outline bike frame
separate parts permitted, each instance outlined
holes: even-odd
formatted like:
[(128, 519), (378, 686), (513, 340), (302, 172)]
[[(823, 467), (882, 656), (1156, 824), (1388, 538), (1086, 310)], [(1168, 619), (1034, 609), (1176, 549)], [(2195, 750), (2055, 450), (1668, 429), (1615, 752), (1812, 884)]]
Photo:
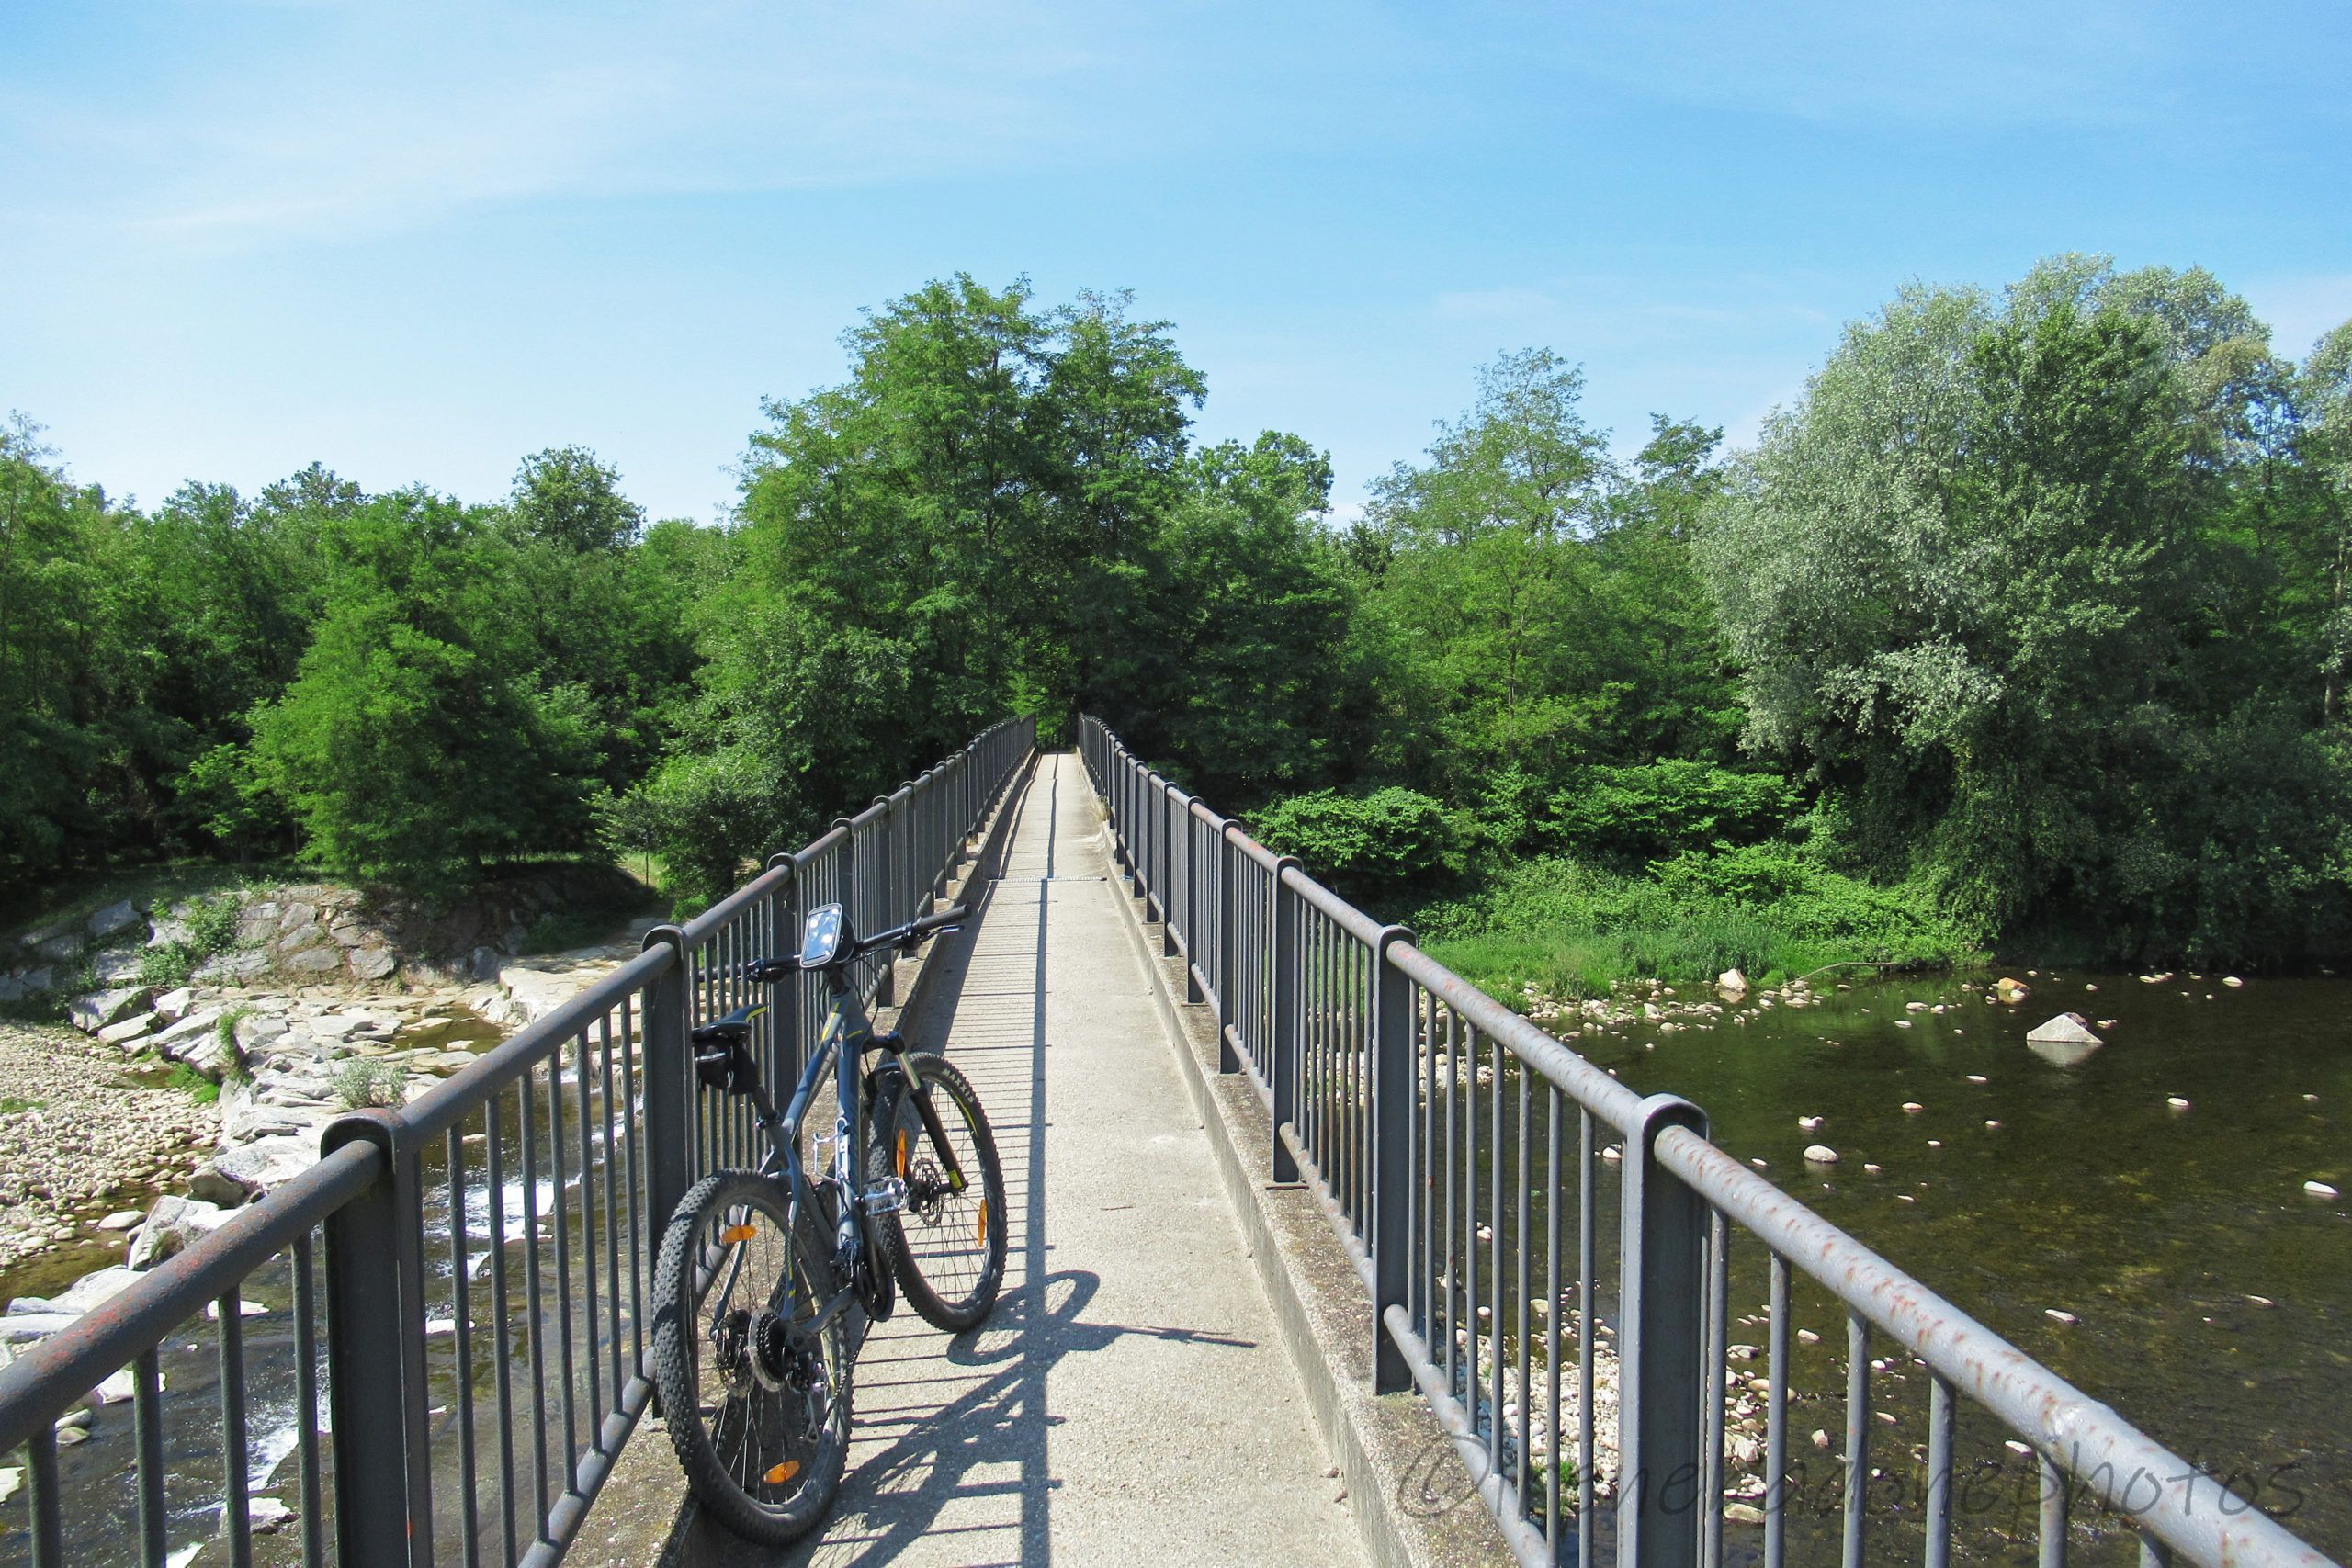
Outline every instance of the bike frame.
[(759, 1168), (760, 1176), (784, 1181), (789, 1193), (787, 1211), (796, 1229), (804, 1205), (812, 1204), (816, 1190), (797, 1153), (798, 1135), (816, 1092), (829, 1067), (834, 1070), (838, 1110), (831, 1178), (842, 1197), (834, 1229), (835, 1268), (842, 1281), (807, 1325), (794, 1324), (795, 1337), (817, 1334), (856, 1296), (853, 1264), (868, 1247), (863, 1219), (870, 1196), (858, 1156), (864, 1148), (865, 1080), (862, 1066), (865, 1052), (879, 1046), (893, 1058), (885, 1070), (901, 1074), (954, 1190), (961, 1192), (966, 1179), (943, 1125), (899, 1039), (876, 1034), (850, 973), (853, 964), (845, 963), (823, 969), (829, 1002), (817, 1045), (802, 1070), (786, 1111), (781, 1116), (754, 1070), (750, 1089), (758, 1129), (769, 1134), (769, 1151)]

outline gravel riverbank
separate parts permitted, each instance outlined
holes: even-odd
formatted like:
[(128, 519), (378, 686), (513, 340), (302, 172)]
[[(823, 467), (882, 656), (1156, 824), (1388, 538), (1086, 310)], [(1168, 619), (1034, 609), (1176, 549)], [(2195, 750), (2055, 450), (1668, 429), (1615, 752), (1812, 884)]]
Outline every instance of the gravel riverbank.
[(109, 1194), (185, 1177), (211, 1149), (219, 1126), (216, 1110), (182, 1088), (143, 1087), (127, 1075), (124, 1054), (66, 1027), (0, 1022), (0, 1269), (9, 1268), (46, 1249), (93, 1237)]

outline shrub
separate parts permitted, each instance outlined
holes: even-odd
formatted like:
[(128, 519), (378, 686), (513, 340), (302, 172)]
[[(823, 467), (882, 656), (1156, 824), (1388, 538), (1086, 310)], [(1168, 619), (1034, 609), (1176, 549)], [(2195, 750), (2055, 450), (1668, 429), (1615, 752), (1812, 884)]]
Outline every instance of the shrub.
[(209, 958), (233, 947), (241, 900), (234, 893), (194, 899), (183, 921), (188, 931), (187, 938), (147, 949), (141, 954), (140, 983), (166, 989), (187, 984), (197, 967)]
[(1390, 898), (1458, 870), (1459, 835), (1440, 801), (1410, 790), (1393, 786), (1359, 797), (1325, 790), (1279, 799), (1252, 818), (1252, 829), (1261, 841), (1278, 852), (1295, 854), (1313, 874), (1347, 897), (1371, 902)]
[(1789, 780), (1773, 774), (1735, 772), (1693, 761), (1669, 760), (1645, 766), (1582, 768), (1550, 800), (1549, 839), (1564, 852), (1629, 869), (1654, 859), (1720, 842), (1741, 846), (1776, 836), (1786, 829), (1798, 806), (1798, 788)]
[(333, 1080), (336, 1100), (348, 1110), (399, 1106), (405, 1097), (407, 1073), (400, 1063), (381, 1058), (358, 1056), (347, 1059), (337, 1068)]

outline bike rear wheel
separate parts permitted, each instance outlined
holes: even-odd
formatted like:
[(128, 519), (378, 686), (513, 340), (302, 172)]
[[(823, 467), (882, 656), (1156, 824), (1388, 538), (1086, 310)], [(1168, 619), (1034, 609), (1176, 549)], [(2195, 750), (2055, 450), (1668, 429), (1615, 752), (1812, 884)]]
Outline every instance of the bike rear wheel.
[(905, 1077), (893, 1077), (877, 1104), (868, 1176), (895, 1176), (906, 1185), (906, 1200), (900, 1211), (881, 1216), (874, 1231), (909, 1303), (931, 1325), (955, 1333), (981, 1323), (993, 1305), (1003, 1280), (1007, 1253), (1005, 1184), (991, 1129), (976, 1093), (960, 1071), (940, 1055), (909, 1052), (902, 1064), (924, 1086), (963, 1180), (959, 1190), (940, 1156)]
[(834, 1269), (821, 1216), (805, 1214), (796, 1231), (784, 1184), (753, 1172), (717, 1172), (690, 1190), (665, 1231), (655, 1274), (654, 1371), (667, 1429), (689, 1485), (705, 1510), (736, 1534), (763, 1544), (781, 1544), (801, 1536), (822, 1517), (840, 1484), (848, 1443), (854, 1345), (849, 1310), (812, 1335), (806, 1326), (833, 1292)]

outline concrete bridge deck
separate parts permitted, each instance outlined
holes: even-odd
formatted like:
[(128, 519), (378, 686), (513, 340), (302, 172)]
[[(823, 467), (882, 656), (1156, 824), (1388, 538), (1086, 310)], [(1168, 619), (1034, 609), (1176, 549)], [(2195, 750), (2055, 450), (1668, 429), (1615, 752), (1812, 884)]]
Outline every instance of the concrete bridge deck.
[(854, 1438), (843, 1490), (824, 1529), (782, 1552), (752, 1549), (696, 1517), (662, 1434), (650, 1423), (630, 1444), (567, 1561), (577, 1563), (754, 1564), (1346, 1564), (1363, 1561), (1363, 1547), (1250, 1259), (1125, 920), (1102, 819), (1078, 757), (1043, 755), (1008, 798), (1006, 822), (970, 886), (979, 917), (939, 946), (906, 1032), (946, 1050), (978, 1087), (994, 1123), (1013, 1211), (1007, 1283), (989, 1323), (951, 1339), (906, 1312), (874, 1332), (858, 1364)]

